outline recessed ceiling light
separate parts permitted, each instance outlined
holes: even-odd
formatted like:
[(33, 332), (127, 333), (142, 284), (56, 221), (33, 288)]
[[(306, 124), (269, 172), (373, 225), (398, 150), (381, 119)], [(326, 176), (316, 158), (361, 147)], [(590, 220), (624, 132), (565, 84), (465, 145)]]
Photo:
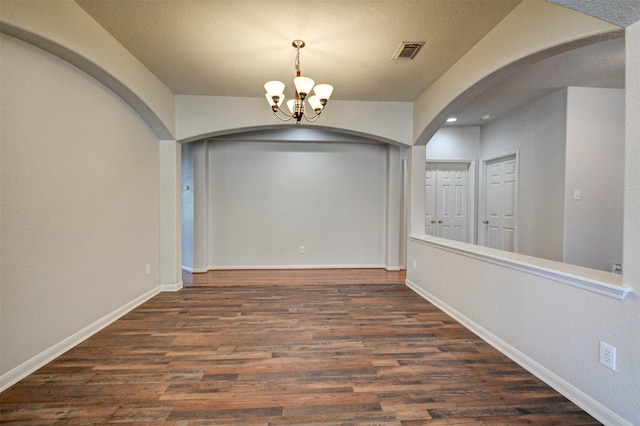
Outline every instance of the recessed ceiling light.
[(455, 117), (451, 117), (447, 119), (446, 122), (448, 123), (452, 123), (457, 121), (457, 118)]
[(491, 115), (490, 114), (486, 114), (486, 115), (481, 116), (481, 120), (485, 121), (490, 119), (491, 117)]

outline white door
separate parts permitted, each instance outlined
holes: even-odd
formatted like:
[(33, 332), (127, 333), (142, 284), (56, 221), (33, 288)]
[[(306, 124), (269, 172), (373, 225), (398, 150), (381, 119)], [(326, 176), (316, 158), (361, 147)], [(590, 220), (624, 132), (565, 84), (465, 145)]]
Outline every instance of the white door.
[(484, 167), (483, 218), (479, 228), (480, 241), (482, 245), (503, 250), (515, 252), (517, 247), (516, 223), (517, 219), (518, 167), (516, 154), (486, 162)]
[(432, 235), (459, 241), (468, 242), (468, 173), (469, 165), (465, 163), (429, 163), (426, 165), (425, 186), (426, 194), (425, 231), (426, 235)]
[(436, 203), (437, 181), (437, 163), (426, 163), (425, 182), (426, 199), (425, 214), (425, 234), (430, 235), (437, 236), (436, 223), (437, 225), (436, 212)]

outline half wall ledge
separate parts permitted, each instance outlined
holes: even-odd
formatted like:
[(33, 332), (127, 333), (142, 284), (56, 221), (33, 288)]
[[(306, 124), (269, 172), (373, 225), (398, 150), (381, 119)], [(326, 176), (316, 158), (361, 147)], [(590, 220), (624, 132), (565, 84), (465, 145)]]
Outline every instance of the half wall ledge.
[(609, 297), (623, 301), (627, 295), (633, 293), (633, 289), (622, 284), (622, 276), (611, 273), (539, 258), (460, 242), (426, 235), (410, 235), (409, 240), (416, 243), (425, 245), (489, 263), (524, 272), (549, 279)]

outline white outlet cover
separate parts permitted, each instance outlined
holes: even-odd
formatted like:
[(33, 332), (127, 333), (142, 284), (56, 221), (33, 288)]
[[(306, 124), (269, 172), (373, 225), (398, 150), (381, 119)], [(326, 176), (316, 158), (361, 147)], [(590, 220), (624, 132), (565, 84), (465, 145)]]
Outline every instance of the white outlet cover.
[(616, 371), (616, 348), (604, 342), (600, 342), (600, 355), (599, 360), (601, 364), (614, 371)]

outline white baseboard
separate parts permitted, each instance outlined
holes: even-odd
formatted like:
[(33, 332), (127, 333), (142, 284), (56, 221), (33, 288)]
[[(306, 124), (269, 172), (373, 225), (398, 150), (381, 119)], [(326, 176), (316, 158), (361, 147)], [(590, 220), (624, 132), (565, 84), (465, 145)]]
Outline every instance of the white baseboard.
[(324, 264), (313, 265), (223, 265), (209, 266), (205, 272), (211, 270), (237, 270), (248, 269), (246, 270), (257, 269), (271, 270), (280, 269), (382, 269), (387, 267), (381, 264), (340, 264), (336, 265)]
[(206, 268), (193, 268), (183, 265), (182, 270), (188, 273), (205, 273), (214, 270), (257, 270), (262, 269), (266, 270), (285, 269), (384, 269), (388, 271), (400, 271), (405, 269), (400, 266), (388, 266), (380, 264), (353, 264), (347, 265), (341, 264), (339, 265), (223, 265), (209, 266)]
[(393, 272), (404, 270), (404, 268), (399, 266), (387, 266), (383, 268), (388, 271)]
[(481, 326), (413, 282), (407, 279), (405, 284), (412, 290), (459, 322), (475, 334), (512, 360), (557, 391), (599, 421), (606, 425), (634, 426), (623, 418), (564, 379), (529, 357)]
[(15, 368), (0, 376), (0, 392), (1, 392), (26, 377), (72, 348), (98, 332), (137, 307), (162, 291), (160, 287), (158, 287), (142, 295), (79, 331), (56, 344)]
[(162, 284), (160, 288), (161, 292), (175, 292), (181, 290), (183, 287), (183, 283), (181, 280), (180, 282), (173, 284)]

